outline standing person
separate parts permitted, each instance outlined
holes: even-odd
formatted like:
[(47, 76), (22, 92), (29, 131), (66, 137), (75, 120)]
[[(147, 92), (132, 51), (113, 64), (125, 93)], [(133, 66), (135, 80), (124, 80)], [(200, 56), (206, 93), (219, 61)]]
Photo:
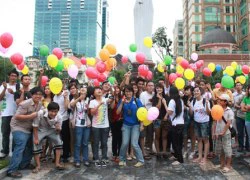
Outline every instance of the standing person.
[(223, 173), (226, 173), (230, 171), (232, 167), (231, 168), (232, 158), (232, 150), (231, 137), (231, 133), (229, 130), (231, 124), (233, 119), (234, 119), (234, 114), (232, 110), (229, 106), (230, 98), (228, 94), (222, 94), (218, 99), (218, 104), (221, 105), (224, 110), (224, 113), (222, 119), (214, 122), (212, 131), (213, 133), (213, 139), (215, 139), (215, 150), (216, 154), (220, 156), (220, 166), (222, 170)]
[(44, 89), (44, 96), (42, 100), (43, 106), (45, 108), (47, 108), (48, 104), (53, 101), (54, 94), (52, 93), (49, 87), (49, 85), (46, 85)]
[(168, 110), (167, 112), (172, 123), (171, 131), (172, 135), (171, 134), (174, 152), (174, 156), (170, 157), (170, 160), (177, 160), (171, 164), (177, 166), (184, 162), (182, 153), (183, 139), (184, 119), (184, 104), (179, 94), (179, 92), (177, 88), (175, 87), (171, 87), (169, 92), (170, 94), (170, 100), (168, 106)]
[(3, 83), (0, 88), (0, 101), (2, 101), (2, 106), (1, 110), (2, 120), (1, 126), (2, 138), (2, 148), (3, 148), (0, 153), (0, 158), (5, 158), (9, 153), (10, 131), (11, 133), (10, 123), (13, 115), (15, 114), (16, 110), (16, 104), (14, 100), (14, 92), (20, 89), (20, 84), (17, 84), (16, 82), (19, 76), (18, 71), (17, 73), (16, 69), (14, 69), (8, 73), (8, 77), (9, 81), (8, 83), (4, 82)]
[(138, 77), (136, 82), (138, 89), (138, 93), (139, 95), (144, 91), (145, 87), (145, 80), (143, 78), (139, 77)]
[(140, 124), (137, 118), (137, 109), (143, 106), (140, 100), (134, 98), (134, 94), (132, 86), (125, 86), (124, 91), (124, 93), (125, 97), (120, 100), (118, 104), (117, 113), (117, 114), (121, 114), (121, 112), (123, 116), (122, 137), (122, 143), (120, 151), (120, 159), (119, 166), (126, 166), (126, 154), (130, 139), (133, 148), (135, 152), (136, 158), (138, 162), (133, 166), (138, 167), (140, 167), (144, 165), (144, 161), (142, 151), (140, 148), (138, 143), (140, 131), (144, 128), (142, 123)]
[(32, 98), (32, 96), (30, 92), (29, 93), (30, 87), (29, 88), (31, 79), (29, 75), (22, 75), (21, 78), (22, 89), (21, 87), (19, 91), (18, 89), (14, 94), (14, 99), (17, 105), (19, 105), (22, 101)]
[(233, 103), (233, 96), (231, 90), (228, 89), (222, 86), (219, 88), (215, 88), (212, 93), (213, 100), (216, 102), (219, 97), (223, 94), (227, 94), (230, 98), (230, 101), (229, 102), (231, 106)]
[[(194, 126), (195, 134), (198, 140), (198, 150), (199, 154), (198, 158), (193, 161), (202, 164), (200, 165), (205, 165), (207, 161), (207, 157), (209, 150), (209, 119), (210, 109), (210, 105), (209, 101), (202, 97), (203, 92), (205, 91), (203, 89), (199, 87), (195, 87), (194, 90), (194, 98), (192, 102), (190, 104), (190, 114), (193, 114), (194, 120)], [(204, 144), (204, 158), (202, 158), (203, 150), (203, 142)]]
[[(103, 95), (102, 89), (99, 87), (95, 87), (94, 90), (94, 99), (90, 101), (89, 107), (92, 117), (93, 115), (92, 121), (92, 125), (93, 145), (93, 158), (97, 167), (101, 166), (106, 167), (109, 162), (108, 159), (107, 152), (108, 148), (107, 143), (109, 134), (109, 130), (108, 109), (108, 105), (112, 100), (108, 98), (104, 98)], [(102, 154), (102, 158), (100, 162), (99, 155), (99, 142), (101, 141)]]
[(11, 128), (13, 139), (14, 144), (13, 145), (14, 149), (7, 172), (7, 176), (14, 178), (21, 178), (22, 176), (21, 172), (18, 171), (18, 169), (32, 168), (31, 164), (30, 164), (32, 157), (32, 126), (33, 120), (37, 117), (37, 113), (42, 107), (41, 98), (42, 100), (43, 91), (39, 87), (35, 87), (29, 91), (32, 95), (32, 98), (24, 101), (20, 103), (16, 112), (11, 121)]

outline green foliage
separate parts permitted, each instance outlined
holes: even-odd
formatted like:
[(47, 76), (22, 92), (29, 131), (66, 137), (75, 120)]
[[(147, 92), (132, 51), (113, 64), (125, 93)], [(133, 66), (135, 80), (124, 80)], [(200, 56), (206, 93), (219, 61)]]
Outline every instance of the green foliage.
[(13, 64), (10, 62), (9, 58), (5, 58), (0, 56), (0, 82), (6, 81), (8, 78), (8, 73), (14, 68), (15, 68)]
[(0, 162), (0, 170), (8, 166), (9, 162), (9, 160), (7, 159), (1, 159)]
[(125, 70), (113, 70), (110, 74), (110, 76), (114, 76), (119, 84), (123, 81), (124, 76), (126, 72)]

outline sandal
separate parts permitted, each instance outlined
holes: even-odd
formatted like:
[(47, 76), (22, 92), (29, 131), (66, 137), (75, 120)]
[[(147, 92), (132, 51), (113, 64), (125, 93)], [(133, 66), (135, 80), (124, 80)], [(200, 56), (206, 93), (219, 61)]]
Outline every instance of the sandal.
[(148, 155), (145, 155), (144, 158), (146, 160), (150, 160), (152, 158)]
[(225, 167), (220, 171), (223, 173), (227, 173), (231, 171), (231, 169), (227, 167)]
[(61, 165), (57, 166), (56, 165), (56, 170), (65, 170), (65, 167)]
[(201, 163), (201, 159), (197, 158), (198, 159), (195, 159), (191, 162), (196, 163)]
[(31, 171), (33, 172), (31, 173), (37, 173), (42, 169), (37, 167)]

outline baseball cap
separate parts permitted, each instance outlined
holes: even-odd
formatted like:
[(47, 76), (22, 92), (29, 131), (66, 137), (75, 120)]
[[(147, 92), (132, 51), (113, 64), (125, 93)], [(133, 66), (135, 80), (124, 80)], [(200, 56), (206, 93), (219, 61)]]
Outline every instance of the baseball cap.
[(225, 100), (229, 102), (230, 100), (230, 98), (228, 94), (223, 94), (218, 98), (221, 100)]

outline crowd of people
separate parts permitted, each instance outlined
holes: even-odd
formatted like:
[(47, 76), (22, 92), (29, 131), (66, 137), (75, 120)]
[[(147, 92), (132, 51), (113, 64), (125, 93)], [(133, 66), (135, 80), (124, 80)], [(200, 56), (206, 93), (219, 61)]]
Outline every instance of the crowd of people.
[[(75, 78), (64, 84), (61, 93), (54, 95), (47, 84), (45, 87), (38, 86), (30, 89), (31, 77), (27, 75), (22, 75), (18, 84), (19, 73), (15, 69), (8, 73), (8, 83), (3, 82), (0, 88), (1, 112), (2, 148), (0, 157), (4, 158), (10, 154), (10, 133), (12, 133), (13, 140), (12, 145), (12, 156), (8, 168), (7, 175), (14, 178), (22, 177), (21, 169), (31, 169), (34, 174), (41, 170), (41, 162), (53, 159), (56, 169), (64, 171), (64, 163), (72, 162), (76, 168), (80, 168), (82, 164), (88, 167), (93, 163), (96, 167), (105, 167), (109, 165), (111, 158), (108, 154), (108, 138), (112, 138), (112, 160), (119, 166), (126, 166), (126, 161), (136, 160), (135, 167), (141, 167), (155, 155), (157, 159), (164, 159), (172, 161), (172, 166), (178, 166), (188, 159), (201, 165), (206, 165), (208, 158), (220, 157), (220, 168), (225, 174), (231, 170), (233, 148), (238, 148), (238, 152), (249, 151), (250, 119), (250, 85), (244, 93), (242, 84), (236, 83), (235, 88), (230, 90), (223, 87), (212, 89), (210, 84), (201, 79), (188, 82), (183, 90), (179, 90), (168, 82), (168, 74), (164, 73), (166, 77), (155, 82), (146, 80), (140, 77), (133, 77), (130, 72), (126, 73), (121, 83), (112, 85), (106, 80), (100, 87), (93, 87), (90, 83), (80, 84)], [(137, 110), (141, 107), (148, 109), (154, 106), (159, 109), (159, 117), (151, 124), (145, 127), (137, 117)], [(211, 115), (211, 110), (214, 104), (220, 104), (224, 110), (224, 114), (221, 120), (214, 121)], [(232, 124), (237, 130), (237, 134), (233, 142), (229, 128)], [(33, 156), (35, 161), (35, 166), (30, 163)], [(189, 138), (191, 143), (190, 150), (188, 144)], [(198, 148), (198, 153), (196, 153), (196, 143)]]

